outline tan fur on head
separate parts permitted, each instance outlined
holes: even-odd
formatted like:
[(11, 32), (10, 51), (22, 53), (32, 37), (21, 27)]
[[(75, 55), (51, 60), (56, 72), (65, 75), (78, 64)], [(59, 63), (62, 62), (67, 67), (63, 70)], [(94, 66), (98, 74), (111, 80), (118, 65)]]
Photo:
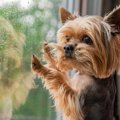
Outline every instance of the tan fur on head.
[[(66, 17), (66, 22), (64, 21), (65, 24), (60, 28), (57, 35), (58, 40), (58, 44), (63, 50), (63, 47), (67, 44), (76, 44), (73, 57), (71, 58), (65, 58), (64, 53), (64, 52), (60, 54), (59, 58), (61, 58), (59, 60), (61, 64), (58, 64), (64, 68), (66, 64), (67, 67), (68, 65), (68, 69), (73, 68), (74, 68), (85, 74), (92, 75), (101, 78), (107, 77), (111, 74), (116, 70), (119, 63), (120, 57), (120, 42), (119, 27), (118, 20), (116, 20), (118, 13), (120, 14), (120, 7), (119, 7), (103, 18), (95, 16), (90, 16), (80, 17), (69, 20)], [(93, 43), (90, 45), (82, 42), (84, 36), (88, 36), (92, 41)], [(62, 19), (65, 20), (65, 17)], [(119, 22), (120, 24), (120, 20), (119, 18)], [(69, 15), (70, 17), (70, 12)]]

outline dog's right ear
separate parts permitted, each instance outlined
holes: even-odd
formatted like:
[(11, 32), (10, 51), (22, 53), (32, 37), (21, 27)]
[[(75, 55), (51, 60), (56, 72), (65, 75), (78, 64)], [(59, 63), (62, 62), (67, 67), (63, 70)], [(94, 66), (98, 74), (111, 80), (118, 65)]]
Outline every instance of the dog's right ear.
[(63, 24), (67, 21), (69, 20), (73, 20), (77, 17), (75, 15), (71, 13), (67, 10), (65, 8), (61, 7), (60, 9), (59, 7), (59, 13), (60, 19)]

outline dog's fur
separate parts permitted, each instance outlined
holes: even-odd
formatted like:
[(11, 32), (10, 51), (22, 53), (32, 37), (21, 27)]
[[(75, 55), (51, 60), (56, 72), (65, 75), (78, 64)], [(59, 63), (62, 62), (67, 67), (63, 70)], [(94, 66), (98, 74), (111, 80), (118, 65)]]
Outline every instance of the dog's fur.
[[(32, 70), (36, 73), (41, 77), (42, 77), (45, 83), (45, 87), (49, 90), (50, 94), (52, 95), (55, 102), (55, 106), (62, 111), (65, 120), (113, 120), (113, 111), (115, 95), (116, 90), (114, 80), (115, 73), (120, 71), (120, 12), (120, 7), (118, 7), (110, 13), (104, 17), (92, 16), (87, 16), (83, 17), (74, 15), (69, 12), (63, 8), (60, 9), (60, 15), (61, 21), (64, 25), (58, 30), (57, 39), (58, 37), (57, 48), (58, 48), (57, 52), (57, 56), (56, 61), (51, 55), (49, 49), (48, 44), (45, 44), (44, 48), (45, 52), (45, 58), (47, 59), (49, 66), (47, 67), (42, 65), (38, 59), (35, 55), (33, 55), (32, 62)], [(70, 69), (75, 69), (78, 71), (73, 78), (71, 83), (69, 80), (69, 77), (67, 76), (65, 71), (72, 70)], [(73, 45), (74, 49), (73, 53), (67, 57), (64, 50), (66, 45)]]

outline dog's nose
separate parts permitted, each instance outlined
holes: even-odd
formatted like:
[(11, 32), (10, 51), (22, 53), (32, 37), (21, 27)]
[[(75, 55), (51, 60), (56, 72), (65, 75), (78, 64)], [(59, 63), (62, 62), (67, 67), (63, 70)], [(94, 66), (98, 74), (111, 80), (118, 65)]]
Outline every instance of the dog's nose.
[(69, 57), (73, 57), (72, 56), (74, 49), (74, 45), (69, 44), (65, 46), (64, 47), (65, 56)]

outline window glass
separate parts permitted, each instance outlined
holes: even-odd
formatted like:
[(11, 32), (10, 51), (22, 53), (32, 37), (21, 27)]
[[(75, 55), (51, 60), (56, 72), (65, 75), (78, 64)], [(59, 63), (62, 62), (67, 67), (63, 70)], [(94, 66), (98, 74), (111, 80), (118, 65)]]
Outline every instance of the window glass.
[(31, 57), (34, 53), (38, 55), (42, 60), (42, 45), (45, 40), (52, 41), (56, 41), (56, 32), (58, 28), (59, 24), (58, 19), (58, 9), (61, 2), (60, 0), (1, 0), (0, 3), (0, 120), (11, 120), (9, 119), (16, 120), (52, 120), (56, 119), (56, 114), (53, 105), (52, 101), (47, 90), (43, 88), (42, 81), (37, 77), (32, 75), (30, 66), (31, 62)]

